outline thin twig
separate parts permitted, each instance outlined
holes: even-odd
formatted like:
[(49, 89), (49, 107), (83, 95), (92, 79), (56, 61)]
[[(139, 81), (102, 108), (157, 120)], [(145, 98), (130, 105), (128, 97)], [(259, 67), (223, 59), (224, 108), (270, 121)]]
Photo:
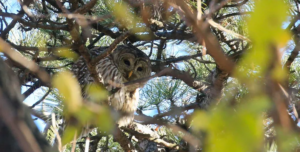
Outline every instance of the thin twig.
[(92, 9), (95, 5), (97, 1), (98, 0), (90, 0), (88, 3), (83, 6), (79, 8), (74, 11), (75, 14), (79, 13), (83, 14), (87, 12)]
[(32, 74), (36, 75), (46, 86), (51, 87), (51, 82), (49, 74), (44, 70), (39, 67), (35, 62), (28, 60), (19, 53), (12, 49), (12, 47), (1, 38), (0, 39), (0, 47), (1, 45), (0, 51), (1, 51), (8, 57), (15, 62), (21, 65), (25, 68), (29, 70)]
[(38, 80), (34, 82), (30, 88), (25, 91), (22, 95), (26, 98), (25, 99), (30, 95), (36, 90), (40, 87), (42, 86), (42, 84), (40, 80)]
[(53, 113), (51, 114), (52, 118), (52, 121), (53, 131), (56, 136), (58, 143), (58, 150), (61, 152), (62, 152), (62, 147), (61, 138), (57, 130), (56, 125), (55, 113)]
[(35, 106), (39, 104), (48, 96), (52, 89), (49, 88), (45, 95), (39, 100), (33, 104), (30, 108), (34, 108)]
[(75, 152), (76, 146), (77, 132), (76, 130), (72, 143), (72, 147), (71, 152)]
[(130, 31), (126, 31), (126, 32), (121, 35), (121, 36), (114, 40), (114, 41), (105, 52), (102, 53), (98, 56), (92, 61), (92, 64), (96, 64), (102, 59), (106, 57), (110, 54), (116, 49), (118, 44), (122, 41), (126, 39), (130, 34)]
[(176, 58), (171, 58), (164, 60), (166, 61), (154, 60), (149, 60), (152, 62), (159, 62), (165, 65), (167, 65), (171, 63), (175, 63), (191, 59), (202, 56), (202, 53), (198, 53), (198, 54), (183, 56), (180, 56)]
[(199, 62), (199, 63), (212, 64), (217, 64), (214, 62), (206, 60), (202, 60), (195, 58), (193, 59)]
[(215, 22), (211, 19), (208, 19), (207, 22), (214, 27), (233, 36), (240, 39), (250, 42), (252, 41), (248, 38), (233, 31), (229, 30), (225, 28), (219, 24)]

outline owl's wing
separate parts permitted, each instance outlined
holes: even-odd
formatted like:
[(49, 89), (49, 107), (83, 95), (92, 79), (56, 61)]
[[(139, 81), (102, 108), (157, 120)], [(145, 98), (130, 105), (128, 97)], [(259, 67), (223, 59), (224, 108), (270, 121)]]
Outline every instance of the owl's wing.
[[(72, 65), (71, 70), (72, 71), (74, 75), (77, 79), (82, 89), (83, 97), (85, 97), (84, 88), (86, 85), (92, 83), (94, 81), (90, 74), (86, 64), (83, 57), (81, 57)], [(98, 56), (100, 54), (107, 48), (105, 47), (97, 47), (90, 50), (90, 52), (92, 57)]]
[[(87, 67), (83, 57), (81, 57), (72, 65), (71, 70), (74, 74), (75, 76), (78, 80), (80, 84), (81, 85), (85, 85), (92, 82), (93, 81), (88, 81), (86, 80), (90, 80), (85, 78), (90, 77), (90, 75)], [(103, 52), (107, 47), (96, 47), (90, 50), (90, 55), (91, 53), (92, 58), (97, 56)]]
[(81, 56), (73, 65), (71, 70), (79, 82), (79, 83), (81, 86), (86, 84), (86, 83), (85, 79), (88, 72), (88, 70), (84, 60)]

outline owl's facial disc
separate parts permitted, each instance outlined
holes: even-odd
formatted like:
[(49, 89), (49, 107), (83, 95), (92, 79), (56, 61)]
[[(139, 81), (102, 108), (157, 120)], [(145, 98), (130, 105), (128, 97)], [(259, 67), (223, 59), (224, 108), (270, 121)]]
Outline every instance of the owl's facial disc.
[(122, 54), (118, 56), (114, 56), (118, 58), (118, 62), (114, 62), (118, 64), (117, 65), (119, 71), (123, 76), (125, 82), (126, 80), (126, 82), (135, 80), (149, 76), (151, 72), (149, 64), (147, 61), (147, 60), (140, 58), (137, 57), (131, 53), (122, 53)]
[(121, 55), (118, 58), (118, 66), (117, 64), (118, 69), (122, 74), (125, 79), (129, 78), (128, 77), (128, 73), (129, 75), (130, 71), (133, 71), (135, 59), (135, 56), (133, 54), (127, 53), (125, 53)]
[(128, 76), (130, 76), (128, 80), (130, 81), (135, 80), (149, 76), (150, 76), (151, 70), (150, 72), (149, 66), (146, 61), (142, 60), (137, 60), (135, 63), (132, 73), (133, 74), (129, 73)]

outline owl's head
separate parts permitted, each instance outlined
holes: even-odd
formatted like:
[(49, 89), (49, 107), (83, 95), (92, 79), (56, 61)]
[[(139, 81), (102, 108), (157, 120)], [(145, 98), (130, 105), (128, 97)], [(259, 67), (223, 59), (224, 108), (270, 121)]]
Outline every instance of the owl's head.
[(128, 81), (136, 80), (141, 78), (150, 76), (151, 72), (151, 67), (149, 58), (145, 53), (138, 49), (131, 46), (121, 45), (111, 54), (111, 57), (117, 67), (119, 71), (123, 76), (124, 79)]

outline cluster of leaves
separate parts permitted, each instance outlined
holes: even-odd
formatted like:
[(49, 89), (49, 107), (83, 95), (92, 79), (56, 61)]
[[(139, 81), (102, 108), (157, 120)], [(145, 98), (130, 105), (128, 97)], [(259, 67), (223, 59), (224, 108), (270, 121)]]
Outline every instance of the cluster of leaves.
[[(235, 62), (235, 67), (230, 67), (231, 71), (224, 70), (217, 57), (212, 55), (209, 44), (197, 37), (197, 28), (191, 23), (192, 18), (188, 14), (183, 5), (178, 7), (176, 3), (157, 1), (152, 5), (147, 1), (141, 6), (136, 6), (130, 1), (97, 1), (94, 7), (84, 14), (72, 14), (78, 17), (69, 17), (48, 0), (36, 2), (30, 9), (34, 16), (46, 15), (38, 19), (26, 18), (21, 18), (20, 31), (16, 27), (8, 36), (7, 41), (17, 50), (29, 59), (33, 60), (40, 66), (55, 74), (52, 80), (53, 89), (47, 99), (34, 109), (44, 113), (45, 111), (53, 113), (59, 118), (57, 122), (76, 119), (76, 121), (68, 124), (63, 137), (63, 145), (73, 140), (75, 134), (81, 132), (81, 128), (88, 123), (101, 128), (91, 133), (97, 149), (118, 151), (122, 148), (113, 141), (113, 137), (104, 133), (109, 133), (113, 127), (112, 116), (107, 107), (84, 103), (81, 94), (81, 89), (77, 81), (69, 71), (73, 62), (84, 55), (78, 50), (77, 41), (72, 34), (77, 30), (82, 33), (83, 45), (90, 49), (95, 46), (109, 46), (113, 40), (129, 29), (133, 37), (129, 37), (124, 43), (131, 43), (150, 55), (154, 75), (165, 69), (172, 67), (176, 74), (165, 74), (148, 81), (145, 87), (141, 89), (139, 106), (136, 116), (145, 116), (153, 121), (144, 121), (140, 123), (151, 124), (148, 128), (153, 128), (163, 141), (177, 144), (170, 149), (187, 151), (191, 147), (198, 150), (211, 151), (277, 151), (289, 151), (298, 146), (298, 137), (293, 135), (298, 130), (289, 128), (286, 111), (288, 107), (282, 103), (297, 103), (299, 73), (298, 60), (294, 61), (291, 74), (282, 65), (282, 53), (279, 51), (289, 43), (296, 45), (297, 41), (291, 42), (296, 36), (292, 37), (289, 29), (283, 30), (281, 25), (293, 22), (296, 30), (295, 19), (288, 20), (288, 16), (295, 16), (300, 12), (287, 13), (294, 9), (299, 2), (293, 1), (269, 0), (242, 0), (235, 2), (216, 1), (204, 0), (198, 10), (199, 1), (183, 1), (194, 13), (201, 11), (207, 20), (213, 19), (218, 25), (210, 25), (209, 30), (217, 40), (218, 45), (227, 58), (222, 60), (231, 60)], [(38, 29), (33, 29), (23, 22), (33, 21), (37, 24), (58, 26), (73, 22), (78, 26), (68, 30), (38, 27)], [(20, 75), (23, 85), (34, 87), (35, 82), (39, 81), (37, 77), (30, 76), (28, 71), (14, 67), (16, 72)], [(94, 101), (105, 100), (108, 95), (100, 86), (93, 84), (89, 88), (89, 92)], [(46, 131), (49, 141), (53, 142), (56, 135), (57, 126)], [(85, 139), (78, 139), (76, 148), (79, 152), (85, 144)], [(72, 12), (73, 2), (64, 1), (63, 6)], [(133, 139), (134, 133), (126, 133), (132, 143), (138, 145), (138, 140)], [(188, 141), (190, 136), (201, 141), (195, 145)], [(282, 95), (289, 89), (294, 89), (288, 99)], [(236, 34), (249, 37), (252, 41), (237, 38)], [(85, 17), (91, 26), (86, 26), (80, 18)], [(81, 0), (79, 7), (91, 1)], [(66, 150), (72, 150), (72, 144), (67, 144)], [(201, 88), (194, 86), (195, 82), (201, 84)], [(190, 58), (177, 61), (181, 56)], [(201, 37), (210, 37), (203, 32)], [(277, 142), (268, 142), (275, 137)], [(46, 121), (52, 123), (50, 116)], [(170, 126), (179, 126), (180, 130)], [(182, 75), (191, 77), (179, 77)]]

